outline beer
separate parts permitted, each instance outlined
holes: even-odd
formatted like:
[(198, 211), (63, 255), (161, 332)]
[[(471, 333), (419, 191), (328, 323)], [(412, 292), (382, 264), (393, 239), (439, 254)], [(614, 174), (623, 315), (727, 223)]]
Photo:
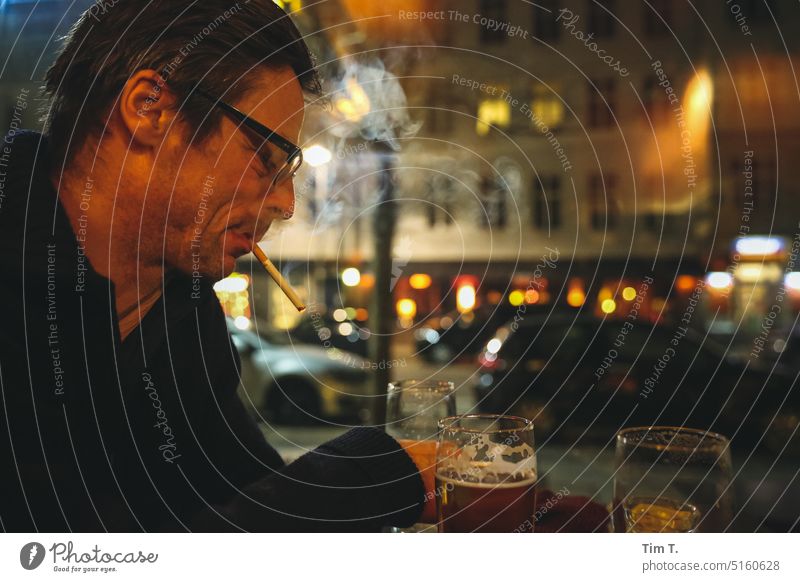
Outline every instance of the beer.
[(694, 505), (687, 503), (681, 503), (671, 499), (662, 497), (655, 498), (649, 497), (631, 497), (616, 505), (619, 509), (615, 517), (620, 526), (624, 527), (624, 531), (634, 533), (688, 533), (696, 531), (700, 521), (701, 513)]
[(530, 478), (520, 481), (512, 481), (509, 475), (497, 475), (493, 483), (481, 482), (471, 482), (436, 474), (437, 502), (439, 521), (439, 532), (497, 532), (532, 531), (536, 500), (536, 478)]
[(434, 486), (436, 458), (437, 442), (432, 440), (422, 440), (418, 441), (410, 439), (398, 439), (399, 444), (401, 444), (420, 470), (420, 474), (424, 483), (426, 494), (426, 502), (422, 514), (420, 518), (420, 522), (433, 524), (436, 520), (436, 506)]

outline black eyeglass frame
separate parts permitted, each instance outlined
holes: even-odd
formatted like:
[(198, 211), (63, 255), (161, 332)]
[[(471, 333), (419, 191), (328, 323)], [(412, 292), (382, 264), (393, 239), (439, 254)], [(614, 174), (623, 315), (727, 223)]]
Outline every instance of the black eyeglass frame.
[(276, 173), (270, 188), (293, 177), (302, 165), (303, 161), (302, 149), (280, 135), (276, 132), (247, 115), (235, 107), (199, 88), (195, 88), (195, 93), (205, 98), (237, 120), (240, 124), (244, 125), (266, 140), (277, 146), (288, 155), (284, 164)]

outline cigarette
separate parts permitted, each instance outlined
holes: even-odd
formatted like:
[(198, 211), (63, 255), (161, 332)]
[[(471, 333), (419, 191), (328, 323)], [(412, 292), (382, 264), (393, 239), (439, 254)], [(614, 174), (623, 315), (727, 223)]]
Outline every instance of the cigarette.
[(255, 256), (291, 302), (296, 307), (298, 311), (302, 312), (306, 308), (295, 291), (288, 283), (264, 252), (257, 244), (253, 244), (252, 251)]

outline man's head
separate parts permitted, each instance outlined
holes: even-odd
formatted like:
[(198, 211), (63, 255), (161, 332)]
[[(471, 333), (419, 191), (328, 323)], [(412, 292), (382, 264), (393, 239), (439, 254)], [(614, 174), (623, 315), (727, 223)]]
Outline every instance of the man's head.
[(134, 243), (143, 262), (162, 260), (166, 268), (220, 277), (232, 271), (235, 258), (247, 252), (250, 243), (262, 237), (272, 220), (291, 216), (295, 205), (291, 180), (267, 189), (288, 155), (215, 104), (219, 98), (296, 145), (303, 119), (304, 92), (319, 94), (319, 85), (309, 51), (290, 18), (270, 0), (152, 0), (148, 2), (107, 0), (86, 11), (67, 38), (64, 50), (46, 75), (46, 89), (53, 99), (46, 123), (55, 180), (66, 170), (102, 167), (116, 176), (119, 186), (110, 192), (94, 192), (92, 204), (113, 204), (115, 219), (124, 226), (116, 231), (139, 233)]

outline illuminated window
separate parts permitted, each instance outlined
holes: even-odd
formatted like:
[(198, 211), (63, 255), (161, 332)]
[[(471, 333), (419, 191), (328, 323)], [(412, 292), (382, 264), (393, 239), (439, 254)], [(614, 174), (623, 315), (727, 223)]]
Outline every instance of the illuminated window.
[(543, 124), (552, 130), (557, 128), (562, 124), (564, 117), (564, 105), (560, 97), (560, 85), (551, 85), (549, 89), (545, 84), (538, 83), (534, 85), (532, 92), (531, 109), (533, 114), (531, 120), (535, 128), (541, 129), (541, 124)]
[[(492, 97), (480, 101), (478, 105), (478, 110), (476, 127), (476, 131), (480, 136), (484, 136), (488, 135), (491, 126), (498, 128), (504, 129), (509, 127), (511, 119), (511, 105), (500, 97)], [(500, 88), (498, 88), (498, 94), (500, 94)]]
[(300, 10), (302, 7), (302, 0), (273, 0), (277, 5), (287, 12), (294, 12)]

